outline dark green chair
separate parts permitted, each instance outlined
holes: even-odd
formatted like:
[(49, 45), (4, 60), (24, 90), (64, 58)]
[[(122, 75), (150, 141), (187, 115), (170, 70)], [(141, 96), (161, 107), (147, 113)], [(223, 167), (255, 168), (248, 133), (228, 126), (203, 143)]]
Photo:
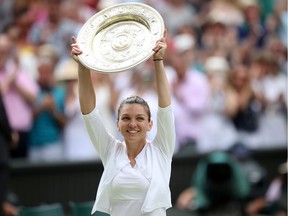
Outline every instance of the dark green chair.
[(59, 203), (54, 203), (52, 204), (48, 204), (36, 206), (30, 207), (21, 207), (19, 211), (20, 214), (18, 215), (23, 216), (65, 216), (63, 208), (61, 204)]
[[(89, 201), (85, 202), (69, 202), (69, 204), (71, 211), (71, 216), (91, 216), (91, 214), (91, 212), (94, 202), (92, 201)], [(109, 214), (97, 211), (92, 215), (93, 216), (109, 216)]]

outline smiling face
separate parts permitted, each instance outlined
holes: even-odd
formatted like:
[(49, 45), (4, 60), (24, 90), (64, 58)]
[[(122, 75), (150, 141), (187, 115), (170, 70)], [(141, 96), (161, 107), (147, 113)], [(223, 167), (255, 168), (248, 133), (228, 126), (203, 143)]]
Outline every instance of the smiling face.
[(125, 140), (126, 144), (135, 143), (146, 143), (146, 138), (147, 132), (151, 130), (153, 123), (149, 118), (148, 113), (145, 106), (144, 106), (140, 104), (133, 103), (131, 104), (123, 104), (119, 112), (119, 115), (117, 123), (117, 128), (121, 133), (123, 136)]

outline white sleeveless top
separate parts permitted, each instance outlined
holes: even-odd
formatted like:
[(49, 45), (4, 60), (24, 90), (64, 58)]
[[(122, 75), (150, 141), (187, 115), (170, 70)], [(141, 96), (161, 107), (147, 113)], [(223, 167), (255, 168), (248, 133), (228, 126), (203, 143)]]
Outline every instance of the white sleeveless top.
[(109, 187), (109, 191), (111, 199), (111, 206), (113, 206), (110, 216), (166, 216), (166, 212), (164, 208), (157, 209), (152, 212), (147, 213), (143, 214), (141, 213), (141, 209), (149, 187), (150, 183), (141, 172), (139, 167), (136, 162), (134, 168), (129, 164), (122, 169), (119, 174), (115, 176), (111, 183)]

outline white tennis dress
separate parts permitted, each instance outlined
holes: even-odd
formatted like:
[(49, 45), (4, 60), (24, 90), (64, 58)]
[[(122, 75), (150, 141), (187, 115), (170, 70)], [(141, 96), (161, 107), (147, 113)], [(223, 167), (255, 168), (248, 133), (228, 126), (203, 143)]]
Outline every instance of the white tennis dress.
[(110, 216), (166, 216), (166, 212), (164, 208), (157, 209), (151, 212), (143, 214), (141, 212), (141, 208), (143, 204), (150, 183), (140, 171), (141, 168), (137, 164), (133, 167), (129, 164), (122, 169), (119, 174), (115, 176), (111, 183), (109, 187), (109, 191), (111, 199), (111, 203), (113, 207), (111, 210)]

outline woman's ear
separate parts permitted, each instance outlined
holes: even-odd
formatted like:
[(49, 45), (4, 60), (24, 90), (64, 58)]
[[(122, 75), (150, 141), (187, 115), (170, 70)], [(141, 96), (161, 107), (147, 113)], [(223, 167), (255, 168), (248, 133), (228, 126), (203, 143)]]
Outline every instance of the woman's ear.
[(151, 121), (148, 123), (148, 131), (152, 131), (151, 130), (153, 127), (153, 120), (149, 120)]
[(117, 131), (120, 131), (119, 122), (117, 119), (116, 124)]

